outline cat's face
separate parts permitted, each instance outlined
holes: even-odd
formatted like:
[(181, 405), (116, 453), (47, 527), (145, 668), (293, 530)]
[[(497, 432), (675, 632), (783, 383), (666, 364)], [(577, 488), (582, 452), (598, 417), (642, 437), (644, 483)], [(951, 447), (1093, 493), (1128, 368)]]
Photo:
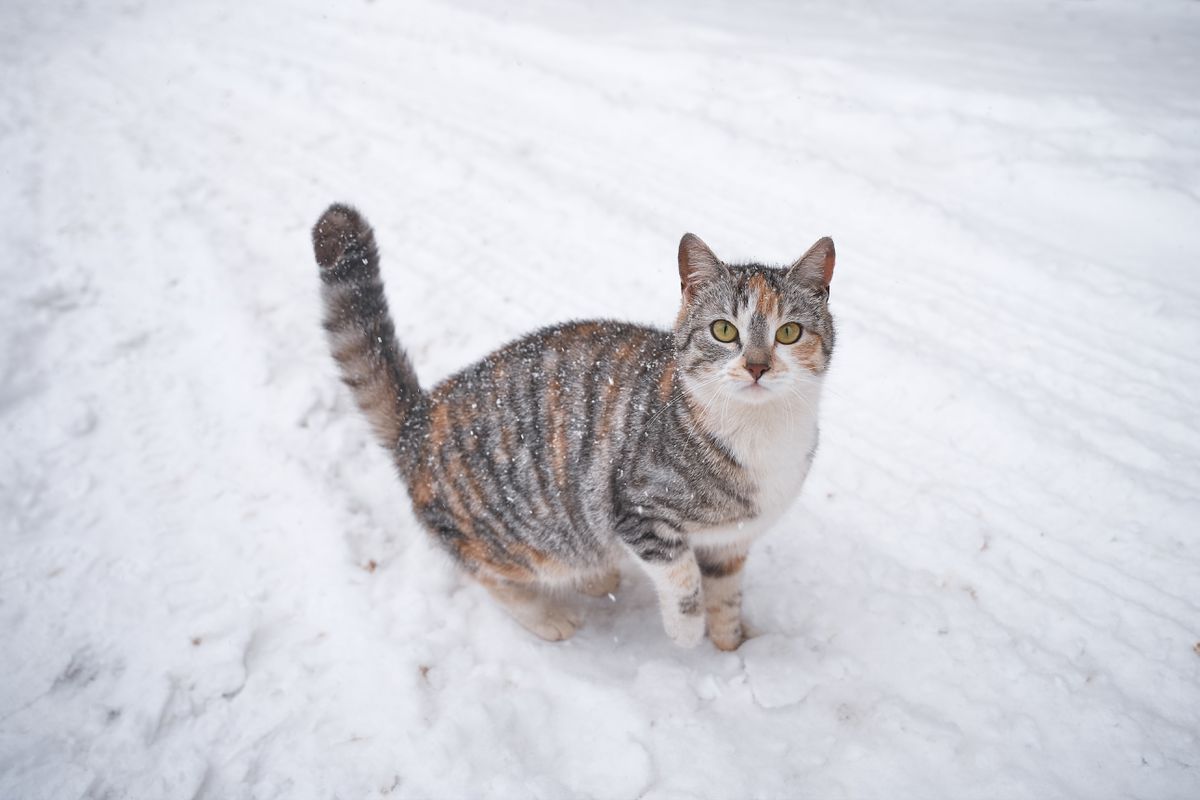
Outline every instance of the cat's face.
[(760, 406), (804, 402), (826, 369), (834, 343), (833, 321), (828, 309), (829, 285), (833, 272), (834, 252), (832, 240), (822, 239), (789, 268), (770, 268), (755, 264), (730, 266), (720, 262), (701, 240), (688, 233), (681, 242), (679, 256), (683, 303), (675, 330), (679, 369), (688, 388), (707, 401)]

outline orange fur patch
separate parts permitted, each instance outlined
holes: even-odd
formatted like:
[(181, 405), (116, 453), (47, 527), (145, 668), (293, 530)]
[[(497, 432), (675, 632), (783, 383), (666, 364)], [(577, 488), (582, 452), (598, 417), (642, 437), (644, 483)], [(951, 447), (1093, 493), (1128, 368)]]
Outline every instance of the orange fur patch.
[(699, 559), (701, 572), (704, 578), (717, 579), (735, 575), (743, 569), (746, 558), (746, 554), (740, 554), (731, 558), (720, 560)]
[(794, 345), (793, 355), (801, 365), (813, 372), (818, 373), (824, 371), (827, 361), (822, 346), (822, 340), (818, 334), (810, 334)]
[(491, 547), (482, 539), (467, 537), (456, 541), (456, 551), (458, 558), (470, 572), (475, 573), (478, 578), (483, 579), (489, 578), (522, 582), (530, 582), (533, 578), (533, 571), (517, 563), (497, 559)]
[(675, 362), (670, 362), (665, 367), (659, 382), (659, 398), (665, 404), (669, 401), (674, 386)]
[(570, 339), (580, 339), (586, 341), (591, 339), (602, 330), (600, 326), (595, 323), (590, 322), (586, 323), (580, 323), (569, 329)]
[(440, 480), (440, 494), (446, 502), (448, 509), (453, 517), (461, 532), (468, 536), (474, 535), (475, 529), (473, 516), (454, 486), (454, 479), (459, 476), (467, 476), (461, 459), (455, 452), (449, 456), (445, 471)]
[(686, 589), (692, 585), (697, 573), (694, 569), (694, 561), (688, 558), (681, 559), (669, 568), (666, 574), (667, 579), (670, 584), (678, 588)]
[(431, 503), (434, 497), (433, 478), (430, 470), (423, 468), (416, 471), (409, 481), (409, 487), (414, 504), (419, 508), (423, 508)]
[(529, 563), (533, 565), (539, 578), (544, 579), (555, 579), (574, 574), (577, 570), (571, 568), (566, 564), (551, 556), (524, 543), (517, 542), (506, 544), (506, 548), (512, 553), (519, 556)]
[(778, 296), (764, 276), (756, 274), (750, 277), (747, 285), (750, 291), (756, 293), (756, 311), (768, 318), (778, 314)]
[(444, 398), (435, 398), (430, 413), (430, 427), (429, 440), (430, 448), (433, 453), (439, 453), (450, 433), (450, 407)]
[(568, 445), (566, 433), (566, 421), (562, 406), (561, 386), (556, 378), (552, 378), (547, 386), (548, 418), (550, 429), (550, 444), (552, 453), (552, 467), (556, 484), (560, 490), (566, 488), (568, 478), (566, 469), (568, 454)]
[(573, 575), (574, 571), (565, 564), (550, 556), (523, 543), (512, 541), (503, 543), (499, 549), (478, 538), (467, 538), (458, 543), (456, 550), (458, 556), (481, 581), (493, 584), (497, 582), (531, 583), (542, 580), (559, 580)]

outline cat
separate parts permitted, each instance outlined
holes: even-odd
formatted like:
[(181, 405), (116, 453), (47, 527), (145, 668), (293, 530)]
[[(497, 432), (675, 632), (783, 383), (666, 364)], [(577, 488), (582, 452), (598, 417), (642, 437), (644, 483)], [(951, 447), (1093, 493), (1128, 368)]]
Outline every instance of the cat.
[(324, 324), (341, 375), (407, 484), (414, 511), (432, 537), (524, 627), (548, 641), (566, 639), (581, 620), (558, 590), (567, 585), (600, 597), (618, 588), (620, 559), (630, 555), (654, 583), (667, 636), (681, 646), (694, 647), (706, 633), (720, 650), (735, 650), (743, 641), (740, 578), (750, 545), (797, 498), (816, 453), (821, 387), (836, 339), (828, 303), (835, 258), (833, 241), (824, 237), (788, 268), (725, 264), (692, 233), (681, 238), (678, 255), (682, 302), (672, 331), (608, 320), (561, 323), (520, 338), (426, 391), (421, 387), (411, 362), (397, 341), (383, 288), (373, 230), (355, 208), (335, 203), (322, 216), (311, 232), (322, 285)]

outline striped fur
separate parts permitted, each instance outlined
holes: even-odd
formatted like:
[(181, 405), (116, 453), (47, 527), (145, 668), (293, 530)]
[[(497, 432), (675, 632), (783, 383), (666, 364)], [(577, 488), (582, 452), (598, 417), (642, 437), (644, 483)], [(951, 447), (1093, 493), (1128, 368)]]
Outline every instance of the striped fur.
[(313, 230), (315, 257), (321, 269), (324, 322), (333, 355), (339, 365), (342, 376), (381, 441), (395, 452), (404, 465), (411, 461), (413, 432), (421, 427), (426, 400), (408, 356), (397, 343), (380, 276), (378, 253), (372, 230), (353, 208), (335, 204), (327, 210)]
[[(727, 650), (741, 642), (739, 576), (749, 541), (797, 495), (815, 448), (818, 390), (835, 338), (827, 303), (833, 244), (824, 239), (790, 269), (723, 265), (696, 237), (686, 236), (679, 252), (684, 302), (673, 332), (604, 319), (550, 326), (509, 344), (423, 393), (389, 318), (372, 230), (353, 208), (335, 204), (312, 230), (324, 290), (325, 324), (342, 376), (405, 479), (416, 514), (440, 546), (527, 627), (548, 640), (569, 637), (579, 619), (549, 588), (572, 584), (592, 593), (615, 588), (617, 562), (628, 553), (646, 570), (659, 592), (664, 625), (674, 641), (694, 645), (704, 634), (705, 615), (713, 641)], [(738, 342), (720, 343), (709, 332), (716, 318), (732, 320), (744, 334)], [(776, 328), (792, 320), (805, 326), (804, 337), (787, 347), (773, 342)], [(746, 367), (748, 358), (770, 368), (756, 381)]]

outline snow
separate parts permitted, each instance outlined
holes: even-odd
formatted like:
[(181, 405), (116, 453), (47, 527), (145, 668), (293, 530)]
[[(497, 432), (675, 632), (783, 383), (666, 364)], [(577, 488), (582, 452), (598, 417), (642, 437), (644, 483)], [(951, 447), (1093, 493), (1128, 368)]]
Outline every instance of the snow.
[[(766, 798), (1200, 798), (1200, 314), (1200, 5), (1182, 0), (1020, 0), (938, 5), (927, 0), (725, 4), (617, 3), (106, 2), (56, 0), (0, 6), (0, 271), (0, 633), (0, 798)], [(332, 200), (355, 202), (376, 226), (397, 329), (428, 385), (522, 332), (562, 319), (605, 316), (669, 326), (676, 307), (675, 244), (691, 229), (726, 257), (790, 262), (821, 235), (833, 235), (840, 255), (832, 295), (840, 337), (822, 411), (822, 447), (802, 499), (756, 547), (746, 567), (746, 615), (758, 635), (735, 653), (674, 649), (662, 632), (649, 583), (630, 566), (614, 599), (578, 599), (589, 619), (570, 642), (535, 641), (450, 568), (419, 531), (390, 465), (336, 377), (322, 334), (308, 228)]]

